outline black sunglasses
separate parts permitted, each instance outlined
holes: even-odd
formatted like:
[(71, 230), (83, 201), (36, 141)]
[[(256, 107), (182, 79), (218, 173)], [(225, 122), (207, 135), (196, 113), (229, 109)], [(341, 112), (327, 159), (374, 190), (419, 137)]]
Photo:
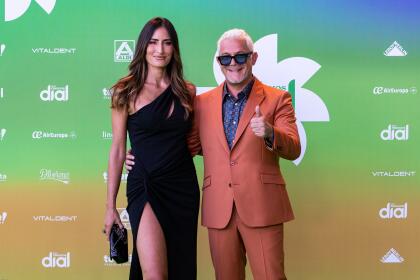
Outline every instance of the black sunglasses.
[(230, 65), (232, 60), (233, 59), (234, 59), (236, 63), (240, 65), (244, 64), (247, 61), (248, 57), (254, 52), (251, 52), (247, 53), (243, 53), (237, 54), (233, 56), (229, 55), (222, 55), (217, 57), (217, 58), (221, 65), (226, 66)]

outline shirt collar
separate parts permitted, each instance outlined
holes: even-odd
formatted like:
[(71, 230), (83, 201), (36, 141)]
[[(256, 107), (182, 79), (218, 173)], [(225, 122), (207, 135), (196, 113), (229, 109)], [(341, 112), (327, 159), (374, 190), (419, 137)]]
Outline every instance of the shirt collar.
[[(243, 97), (247, 98), (249, 95), (251, 91), (253, 85), (255, 81), (255, 80), (254, 76), (251, 80), (238, 95), (238, 99), (242, 99)], [(225, 81), (223, 88), (223, 93), (222, 97), (223, 101), (226, 97), (227, 96), (231, 96), (229, 97), (234, 98), (230, 93), (227, 86), (227, 84)]]

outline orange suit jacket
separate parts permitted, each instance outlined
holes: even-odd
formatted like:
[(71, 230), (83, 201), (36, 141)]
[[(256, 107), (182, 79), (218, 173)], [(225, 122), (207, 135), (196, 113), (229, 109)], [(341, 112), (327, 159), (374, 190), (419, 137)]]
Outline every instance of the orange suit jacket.
[[(288, 92), (273, 88), (265, 85), (256, 78), (239, 122), (232, 148), (229, 150), (224, 131), (222, 116), (222, 106), (223, 84), (214, 89), (195, 97), (194, 104), (194, 117), (193, 126), (188, 141), (192, 154), (202, 154), (204, 162), (204, 177), (202, 191), (202, 226), (219, 229), (226, 227), (230, 219), (234, 203), (240, 217), (245, 224), (251, 227), (262, 227), (281, 223), (294, 219), (293, 213), (286, 189), (285, 181), (280, 170), (279, 161), (280, 157), (291, 160), (296, 159), (300, 154), (300, 144), (291, 96)], [(266, 146), (264, 139), (256, 136), (251, 129), (249, 124), (251, 119), (255, 114), (255, 108), (258, 104), (268, 123), (272, 125), (274, 130), (274, 142), (271, 150)]]

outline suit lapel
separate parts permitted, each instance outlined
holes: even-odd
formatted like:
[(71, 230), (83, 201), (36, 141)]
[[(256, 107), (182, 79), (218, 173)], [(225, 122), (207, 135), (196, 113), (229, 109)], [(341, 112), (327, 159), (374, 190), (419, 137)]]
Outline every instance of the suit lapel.
[(263, 91), (263, 87), (261, 82), (256, 78), (249, 96), (243, 112), (240, 119), (233, 144), (232, 149), (233, 150), (237, 144), (240, 138), (244, 132), (255, 112), (255, 107), (261, 103), (265, 97)]
[(222, 84), (218, 86), (217, 91), (215, 92), (213, 101), (215, 109), (214, 111), (215, 113), (216, 128), (216, 132), (221, 143), (227, 153), (229, 154), (230, 152), (224, 130), (223, 120), (222, 113), (222, 105), (223, 87), (224, 83), (222, 83)]

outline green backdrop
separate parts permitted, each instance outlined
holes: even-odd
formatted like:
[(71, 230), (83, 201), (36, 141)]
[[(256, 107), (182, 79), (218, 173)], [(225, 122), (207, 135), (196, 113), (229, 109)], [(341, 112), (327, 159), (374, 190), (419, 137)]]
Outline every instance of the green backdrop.
[[(418, 241), (420, 232), (419, 129), (420, 4), (415, 1), (330, 1), (326, 0), (312, 1), (248, 1), (145, 1), (123, 0), (119, 1), (7, 0), (0, 4), (0, 279), (127, 279), (129, 265), (115, 265), (108, 257), (108, 246), (102, 232), (105, 205), (107, 160), (112, 137), (108, 88), (127, 71), (128, 62), (117, 62), (129, 58), (142, 25), (156, 15), (171, 19), (178, 31), (186, 77), (195, 84), (200, 92), (221, 82), (221, 75), (213, 65), (217, 39), (225, 30), (236, 27), (247, 30), (255, 42), (259, 57), (254, 74), (267, 84), (289, 90), (293, 96), (304, 153), (296, 162), (283, 161), (282, 166), (296, 218), (285, 226), (286, 271), (289, 279), (333, 280), (416, 279), (420, 275)], [(205, 228), (199, 228), (198, 267), (199, 279), (214, 279)], [(124, 181), (118, 199), (118, 205), (126, 222)], [(200, 182), (202, 178), (202, 159), (198, 156), (195, 161)]]

